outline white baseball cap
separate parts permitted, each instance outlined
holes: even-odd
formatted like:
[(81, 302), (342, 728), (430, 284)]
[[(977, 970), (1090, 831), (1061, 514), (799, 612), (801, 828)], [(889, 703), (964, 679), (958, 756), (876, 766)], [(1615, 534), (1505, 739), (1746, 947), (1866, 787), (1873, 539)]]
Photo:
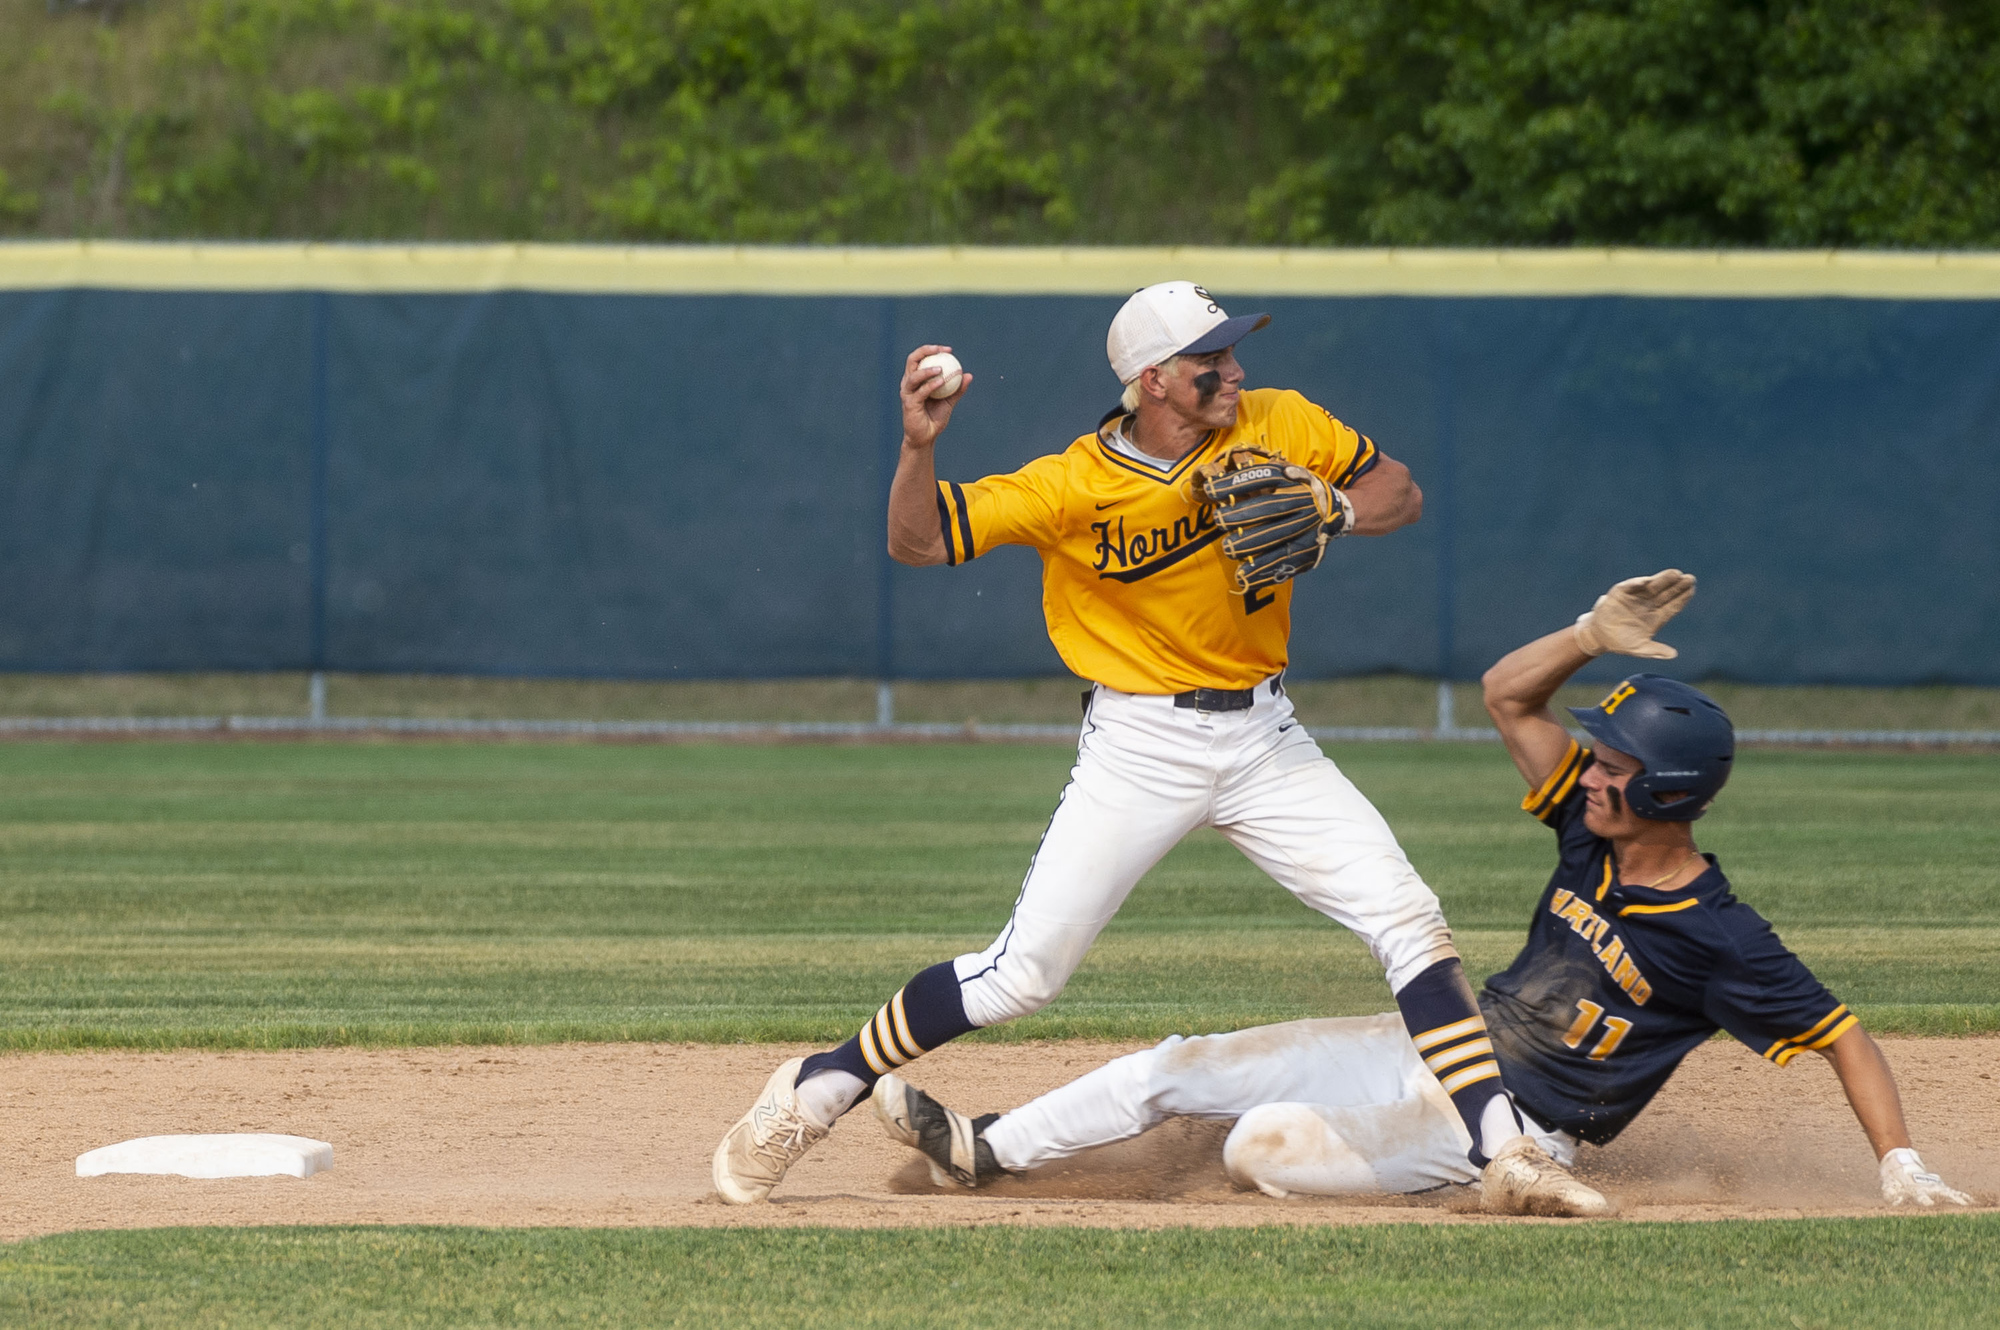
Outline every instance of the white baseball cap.
[(1106, 353), (1121, 384), (1129, 384), (1148, 368), (1181, 354), (1202, 354), (1221, 350), (1271, 323), (1269, 314), (1229, 317), (1203, 287), (1187, 281), (1172, 281), (1143, 288), (1130, 297), (1110, 324)]

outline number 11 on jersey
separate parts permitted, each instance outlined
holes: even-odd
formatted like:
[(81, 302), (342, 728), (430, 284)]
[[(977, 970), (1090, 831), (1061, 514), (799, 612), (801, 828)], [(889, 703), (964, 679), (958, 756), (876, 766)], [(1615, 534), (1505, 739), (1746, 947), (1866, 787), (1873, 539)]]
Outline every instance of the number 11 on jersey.
[(1631, 1020), (1615, 1016), (1605, 1017), (1603, 1005), (1587, 1000), (1579, 1000), (1577, 1004), (1579, 1014), (1563, 1036), (1564, 1044), (1573, 1049), (1578, 1048), (1602, 1016), (1606, 1030), (1587, 1056), (1593, 1060), (1604, 1060), (1614, 1052), (1634, 1024)]

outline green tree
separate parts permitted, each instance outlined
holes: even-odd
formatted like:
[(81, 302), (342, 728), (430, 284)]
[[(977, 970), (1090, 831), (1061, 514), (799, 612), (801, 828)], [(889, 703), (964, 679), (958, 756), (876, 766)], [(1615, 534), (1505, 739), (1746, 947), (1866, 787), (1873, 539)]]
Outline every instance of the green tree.
[(1260, 16), (1288, 58), (1300, 60), (1293, 83), (1339, 90), (1314, 109), (1317, 144), (1259, 197), (1257, 219), (1264, 235), (1305, 243), (1964, 246), (1995, 243), (2000, 228), (2000, 10), (1990, 4), (1888, 0), (1767, 3), (1751, 0), (1465, 0), (1459, 3), (1385, 4), (1367, 13), (1345, 7), (1276, 4)]
[(1963, 0), (903, 0), (153, 0), (111, 25), (82, 13), (47, 14), (40, 0), (0, 0), (0, 20), (31, 37), (0, 50), (0, 230), (161, 235), (670, 240), (708, 242), (1828, 245), (1966, 246), (2000, 244), (2000, 7)]

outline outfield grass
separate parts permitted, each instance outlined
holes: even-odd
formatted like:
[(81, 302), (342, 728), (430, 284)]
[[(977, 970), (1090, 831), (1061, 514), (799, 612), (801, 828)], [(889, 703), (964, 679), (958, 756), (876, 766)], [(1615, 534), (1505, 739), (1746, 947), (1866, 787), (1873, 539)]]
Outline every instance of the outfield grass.
[(993, 1227), (934, 1230), (742, 1230), (184, 1229), (60, 1235), (0, 1248), (0, 1322), (48, 1327), (566, 1325), (987, 1327), (1172, 1325), (1402, 1327), (1570, 1327), (1961, 1326), (1989, 1323), (2000, 1292), (2000, 1215), (1845, 1220), (1456, 1227), (1405, 1226), (1133, 1231)]
[[(916, 968), (986, 941), (1004, 918), (1071, 759), (1057, 746), (676, 747), (153, 743), (0, 745), (0, 1046), (242, 1046), (620, 1038), (827, 1039), (843, 1035)], [(1701, 837), (1801, 954), (1878, 1029), (1938, 1032), (2000, 1029), (1999, 758), (1978, 754), (1760, 752), (1750, 756)], [(1378, 1011), (1389, 1004), (1379, 973), (1350, 936), (1293, 902), (1211, 833), (1193, 836), (1143, 883), (1064, 996), (1047, 1012), (985, 1037), (1148, 1036), (1302, 1015)], [(1336, 755), (1384, 810), (1443, 899), (1477, 974), (1509, 959), (1549, 865), (1548, 833), (1513, 809), (1519, 781), (1494, 747), (1355, 745)]]

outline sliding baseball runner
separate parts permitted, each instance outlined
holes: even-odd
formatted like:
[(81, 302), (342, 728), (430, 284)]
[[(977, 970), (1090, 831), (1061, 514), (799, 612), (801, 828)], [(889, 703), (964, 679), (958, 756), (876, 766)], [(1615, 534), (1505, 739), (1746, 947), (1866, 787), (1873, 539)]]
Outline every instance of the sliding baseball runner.
[[(1693, 593), (1693, 577), (1671, 570), (1617, 585), (1579, 623), (1517, 649), (1486, 675), (1486, 705), (1531, 789), (1522, 807), (1556, 832), (1559, 862), (1535, 907), (1526, 945), (1511, 967), (1488, 980), (1480, 1001), (1497, 1060), (1539, 1146), (1567, 1165), (1581, 1142), (1607, 1144), (1643, 1109), (1686, 1055), (1720, 1028), (1781, 1066), (1810, 1050), (1831, 1062), (1878, 1161), (1881, 1195), (1892, 1204), (1970, 1203), (1926, 1169), (1912, 1147), (1892, 1075), (1879, 1047), (1752, 908), (1735, 897), (1715, 858), (1698, 852), (1690, 829), (1728, 778), (1734, 757), (1732, 725), (1714, 701), (1687, 685), (1647, 673), (1623, 680), (1595, 707), (1571, 709), (1594, 747), (1574, 743), (1548, 707), (1558, 687), (1601, 650), (1661, 659), (1675, 654), (1653, 636)], [(1173, 1115), (1237, 1121), (1222, 1149), (1232, 1179), (1271, 1195), (1418, 1191), (1476, 1180), (1464, 1127), (1439, 1082), (1450, 1071), (1394, 1015), (1302, 1021), (1165, 1043), (1113, 1062), (996, 1119), (967, 1119), (892, 1075), (876, 1082), (875, 1110), (892, 1137), (929, 1155), (938, 1182), (972, 1186), (1137, 1135)]]
[(793, 1164), (886, 1074), (958, 1035), (1035, 1012), (1055, 998), (1139, 879), (1189, 831), (1210, 825), (1301, 901), (1360, 934), (1384, 969), (1408, 1032), (1437, 1067), (1482, 1168), (1507, 1182), (1487, 1194), (1561, 1213), (1601, 1213), (1604, 1199), (1569, 1176), (1525, 1135), (1435, 895), (1413, 869), (1384, 820), (1297, 723), (1284, 690), (1293, 578), (1317, 566), (1333, 538), (1385, 534), (1417, 520), (1422, 500), (1406, 469), (1326, 411), (1292, 390), (1248, 388), (1233, 348), (1269, 316), (1229, 317), (1202, 287), (1175, 281), (1138, 291), (1112, 320), (1106, 351), (1124, 392), (1120, 406), (1061, 452), (970, 484), (936, 481), (933, 447), (972, 380), (944, 399), (930, 396), (941, 372), (919, 363), (945, 347), (917, 347), (901, 384), (905, 439), (889, 505), (889, 549), (905, 564), (962, 564), (1004, 544), (1029, 545), (1042, 555), (1047, 630), (1070, 670), (1091, 681), (1076, 763), (1005, 926), (990, 947), (922, 970), (841, 1047), (781, 1065), (713, 1154), (713, 1184), (727, 1202), (764, 1200)]

